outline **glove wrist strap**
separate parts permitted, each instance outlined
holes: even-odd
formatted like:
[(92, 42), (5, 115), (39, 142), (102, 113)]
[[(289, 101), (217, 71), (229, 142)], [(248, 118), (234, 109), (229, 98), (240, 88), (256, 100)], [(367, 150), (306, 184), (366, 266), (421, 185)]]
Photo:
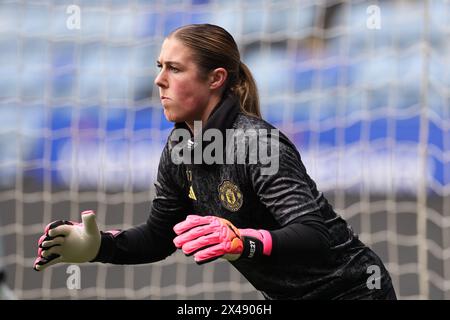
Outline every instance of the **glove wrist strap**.
[(252, 259), (264, 256), (270, 256), (272, 249), (272, 238), (270, 232), (264, 230), (244, 229), (240, 229), (240, 233), (242, 237), (243, 245), (243, 251), (241, 257)]

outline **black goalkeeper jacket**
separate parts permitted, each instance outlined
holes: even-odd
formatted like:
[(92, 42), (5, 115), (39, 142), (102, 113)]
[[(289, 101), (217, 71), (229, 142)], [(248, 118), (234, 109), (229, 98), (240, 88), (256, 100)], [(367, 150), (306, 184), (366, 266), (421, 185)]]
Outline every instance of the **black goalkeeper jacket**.
[[(384, 290), (368, 290), (367, 282), (369, 277), (368, 267), (379, 266), (381, 287), (390, 287), (390, 277), (378, 256), (360, 241), (342, 217), (337, 215), (322, 193), (318, 191), (316, 185), (307, 173), (297, 149), (289, 139), (264, 120), (245, 114), (240, 110), (238, 99), (230, 94), (215, 108), (202, 131), (212, 128), (219, 129), (226, 137), (226, 129), (258, 130), (265, 129), (273, 135), (278, 133), (279, 156), (278, 169), (275, 174), (265, 175), (261, 174), (267, 164), (250, 162), (248, 153), (244, 164), (175, 164), (171, 157), (173, 149), (179, 141), (173, 137), (173, 129), (161, 155), (156, 184), (156, 193), (147, 222), (141, 225), (122, 231), (114, 236), (109, 233), (103, 233), (100, 251), (94, 261), (117, 264), (135, 264), (155, 262), (164, 259), (176, 250), (173, 240), (176, 235), (173, 230), (174, 225), (182, 221), (190, 214), (219, 216), (225, 218), (239, 228), (265, 229), (272, 233), (273, 247), (271, 257), (241, 258), (231, 263), (268, 299), (335, 299), (349, 297), (375, 297)], [(191, 152), (195, 147), (185, 141), (183, 152)], [(175, 129), (188, 127), (182, 123), (177, 123)], [(234, 149), (236, 157), (243, 150)], [(203, 141), (203, 149), (208, 145)]]

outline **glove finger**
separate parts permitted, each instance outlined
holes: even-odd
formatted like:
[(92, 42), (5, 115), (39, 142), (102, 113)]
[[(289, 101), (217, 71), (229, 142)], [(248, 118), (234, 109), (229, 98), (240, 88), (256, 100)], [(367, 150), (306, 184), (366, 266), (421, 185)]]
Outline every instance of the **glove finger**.
[(57, 220), (48, 224), (45, 228), (45, 233), (48, 234), (49, 230), (50, 230), (62, 225), (72, 225), (74, 224), (70, 221), (64, 220)]
[(46, 259), (50, 257), (51, 257), (51, 255), (55, 254), (59, 256), (61, 255), (62, 251), (62, 246), (58, 245), (57, 245), (55, 246), (54, 246), (49, 249), (43, 250), (41, 254), (41, 257), (46, 258)]
[(196, 264), (201, 265), (211, 262), (215, 261), (216, 260), (219, 258), (221, 258), (221, 256), (215, 256), (208, 258), (195, 258), (195, 255), (194, 258), (194, 262), (195, 260)]
[(50, 240), (47, 240), (41, 243), (40, 248), (47, 249), (51, 248), (51, 247), (56, 245), (60, 245), (64, 243), (65, 239), (63, 236), (58, 236)]
[(36, 264), (40, 264), (40, 265), (48, 263), (53, 260), (59, 257), (60, 255), (55, 254), (49, 255), (46, 257), (42, 257), (42, 252), (44, 252), (44, 250), (43, 249), (40, 253), (39, 251), (39, 256), (36, 258), (35, 263)]
[(206, 263), (216, 260), (218, 258), (222, 257), (226, 252), (225, 248), (224, 247), (224, 243), (221, 243), (214, 245), (205, 249), (201, 250), (194, 254), (194, 259), (196, 263), (200, 265)]
[(42, 243), (44, 242), (47, 237), (46, 233), (45, 235), (44, 233), (38, 240), (38, 247), (41, 247)]
[(213, 220), (218, 218), (212, 216), (204, 216), (192, 215), (188, 215), (185, 220), (175, 225), (173, 229), (177, 235), (179, 235), (193, 228), (201, 225), (210, 224)]
[[(61, 246), (61, 244), (52, 244), (54, 245), (42, 246), (42, 245), (38, 247), (37, 257), (41, 257), (43, 252), (46, 250), (47, 250), (56, 246)], [(48, 243), (48, 241), (43, 243), (44, 244)], [(62, 239), (64, 239), (63, 237)]]
[[(59, 235), (55, 237), (51, 237), (48, 235), (44, 235), (46, 234), (42, 235), (38, 241), (38, 247), (41, 248), (47, 247), (51, 246), (54, 241), (59, 244), (63, 242), (65, 236), (63, 235)], [(47, 244), (49, 243), (49, 240), (51, 244)]]
[(55, 264), (59, 262), (61, 262), (62, 258), (58, 255), (53, 255), (46, 258), (40, 257), (36, 258), (33, 267), (34, 270), (39, 271), (43, 270), (49, 266)]
[(220, 227), (221, 226), (216, 223), (210, 223), (210, 224), (198, 226), (194, 228), (193, 228), (186, 232), (174, 238), (173, 242), (177, 248), (181, 248), (185, 243), (192, 241), (202, 236), (203, 236), (216, 232)]
[(97, 235), (99, 232), (98, 227), (96, 221), (96, 216), (94, 212), (95, 211), (89, 210), (88, 211), (84, 211), (80, 214), (82, 215), (83, 227), (87, 235)]
[(194, 240), (185, 243), (182, 247), (183, 252), (187, 255), (191, 255), (200, 250), (202, 250), (217, 244), (220, 243), (220, 235), (218, 232), (214, 232), (205, 236), (202, 236)]
[(53, 238), (60, 236), (67, 236), (74, 227), (73, 224), (69, 225), (65, 224), (66, 225), (61, 225), (52, 229), (51, 228), (48, 232), (48, 235)]
[(195, 261), (199, 264), (201, 264), (212, 261), (219, 257), (226, 255), (227, 259), (231, 261), (239, 258), (243, 251), (243, 242), (239, 238), (235, 238), (231, 241), (221, 242), (218, 244), (197, 252), (194, 256)]

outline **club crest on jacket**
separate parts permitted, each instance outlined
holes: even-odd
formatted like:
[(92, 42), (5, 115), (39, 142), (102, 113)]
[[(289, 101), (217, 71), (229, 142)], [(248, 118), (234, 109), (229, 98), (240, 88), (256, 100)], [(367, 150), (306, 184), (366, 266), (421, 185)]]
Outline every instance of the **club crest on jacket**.
[(239, 210), (242, 206), (243, 202), (243, 196), (241, 192), (237, 186), (228, 180), (224, 180), (219, 186), (218, 189), (219, 197), (223, 207), (230, 211), (235, 212)]

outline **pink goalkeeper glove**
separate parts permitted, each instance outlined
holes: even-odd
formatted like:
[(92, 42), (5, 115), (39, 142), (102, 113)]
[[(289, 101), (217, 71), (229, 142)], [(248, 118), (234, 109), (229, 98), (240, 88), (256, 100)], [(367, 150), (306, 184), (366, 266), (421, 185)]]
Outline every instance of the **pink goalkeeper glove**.
[(225, 219), (213, 216), (207, 216), (189, 215), (184, 221), (175, 225), (173, 229), (178, 236), (173, 239), (174, 243), (177, 248), (181, 248), (186, 255), (190, 255), (194, 254), (194, 258), (197, 263), (201, 264), (212, 261), (220, 257), (222, 257), (230, 261), (235, 261), (241, 257), (254, 258), (258, 257), (262, 255), (270, 256), (272, 248), (272, 239), (270, 234), (267, 230), (240, 229), (236, 228), (232, 223)]

